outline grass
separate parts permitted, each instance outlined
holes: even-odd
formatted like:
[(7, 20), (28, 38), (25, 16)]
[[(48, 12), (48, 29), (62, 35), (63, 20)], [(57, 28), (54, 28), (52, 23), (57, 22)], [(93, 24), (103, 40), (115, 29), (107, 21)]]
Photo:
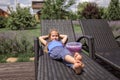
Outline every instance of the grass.
[(3, 54), (0, 54), (0, 63), (5, 63), (7, 58), (9, 57), (7, 53), (7, 55)]
[(34, 53), (20, 53), (16, 55), (17, 54), (13, 54), (11, 53), (9, 54), (0, 54), (0, 63), (6, 63), (7, 58), (11, 57), (18, 58), (17, 62), (29, 62), (30, 60), (29, 59), (34, 56)]
[(73, 25), (75, 33), (82, 33), (81, 29), (79, 25)]
[(13, 31), (8, 29), (8, 28), (0, 28), (0, 32), (2, 32)]
[(26, 54), (20, 54), (18, 59), (17, 62), (29, 62), (30, 60), (29, 59), (35, 55), (32, 53), (28, 53)]

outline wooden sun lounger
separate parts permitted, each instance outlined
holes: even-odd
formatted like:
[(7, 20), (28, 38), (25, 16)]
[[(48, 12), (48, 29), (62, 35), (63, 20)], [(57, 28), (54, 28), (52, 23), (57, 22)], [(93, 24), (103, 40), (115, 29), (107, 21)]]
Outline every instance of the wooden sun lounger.
[[(35, 54), (35, 70), (36, 80), (120, 80), (114, 76), (106, 70), (93, 60), (82, 52), (81, 53), (82, 57), (83, 55), (83, 61), (85, 65), (85, 67), (80, 75), (76, 75), (74, 71), (66, 66), (62, 63), (58, 61), (54, 60), (51, 59), (48, 55), (48, 54), (43, 53), (43, 46), (39, 42), (38, 38), (39, 37), (35, 38), (34, 42)], [(76, 41), (75, 36), (75, 34), (73, 28), (72, 21), (70, 20), (41, 20), (41, 35), (49, 34), (48, 33), (49, 29), (54, 28), (58, 29), (60, 33), (65, 34), (69, 35), (68, 36), (68, 42), (75, 41)], [(90, 41), (90, 38), (89, 39)]]
[[(99, 19), (84, 19), (79, 21), (82, 29), (83, 35), (90, 36), (92, 36), (94, 39), (94, 45), (92, 45), (93, 48), (90, 54), (94, 56), (91, 57), (95, 60), (98, 58), (102, 59), (104, 61), (115, 68), (120, 71), (120, 47), (117, 43), (113, 34), (110, 27), (109, 26), (107, 22), (107, 20)], [(118, 37), (116, 38), (119, 38), (120, 36)]]

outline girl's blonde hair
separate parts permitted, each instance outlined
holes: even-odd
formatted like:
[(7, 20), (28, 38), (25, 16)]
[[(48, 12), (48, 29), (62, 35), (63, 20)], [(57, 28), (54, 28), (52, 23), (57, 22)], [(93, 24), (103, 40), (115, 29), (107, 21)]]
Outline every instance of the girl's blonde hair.
[(60, 40), (60, 36), (58, 30), (54, 28), (52, 29), (50, 29), (49, 32), (48, 36), (48, 40), (51, 41), (50, 38), (51, 34), (53, 31), (57, 32), (59, 40)]
[(58, 40), (60, 40), (60, 35), (57, 29), (54, 28), (49, 30), (48, 39), (47, 45), (45, 45), (44, 50), (45, 53), (48, 53), (48, 43), (52, 40), (50, 39), (51, 33), (51, 32), (56, 31), (58, 35)]

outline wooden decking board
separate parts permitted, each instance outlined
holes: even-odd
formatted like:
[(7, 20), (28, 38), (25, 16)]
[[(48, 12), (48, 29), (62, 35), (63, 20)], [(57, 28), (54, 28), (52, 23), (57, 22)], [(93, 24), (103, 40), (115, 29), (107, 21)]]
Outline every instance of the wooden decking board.
[(35, 76), (34, 73), (35, 75), (34, 70), (34, 62), (17, 62), (15, 63), (0, 63), (0, 80), (35, 80)]

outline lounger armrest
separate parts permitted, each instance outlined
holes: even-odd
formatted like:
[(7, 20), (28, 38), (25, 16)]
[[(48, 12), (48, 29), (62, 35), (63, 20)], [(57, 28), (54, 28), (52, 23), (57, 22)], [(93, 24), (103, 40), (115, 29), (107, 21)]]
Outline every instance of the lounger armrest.
[(120, 35), (115, 37), (116, 41), (120, 48)]
[[(37, 76), (38, 72), (38, 68), (39, 60), (39, 55), (40, 57), (43, 53), (42, 46), (39, 41), (39, 39), (40, 38), (36, 37), (34, 39), (34, 48), (35, 58), (34, 62), (35, 66), (35, 78), (36, 78), (37, 78), (38, 74)], [(34, 79), (36, 80), (37, 80), (37, 79)]]
[(95, 53), (94, 42), (94, 38), (92, 36), (84, 35), (80, 37), (79, 37), (77, 41), (78, 42), (79, 42), (83, 39), (86, 39), (88, 43), (88, 46), (89, 56), (94, 59), (95, 57)]
[(37, 36), (34, 40), (34, 49), (35, 57), (39, 57), (39, 41)]
[(38, 37), (35, 37), (34, 40), (34, 51), (35, 55), (34, 53), (35, 57), (34, 61), (35, 67), (35, 80), (37, 80), (37, 75), (38, 77), (37, 73), (38, 75), (38, 67), (39, 55), (39, 42)]
[(120, 35), (119, 35), (114, 38), (116, 39), (120, 38)]

